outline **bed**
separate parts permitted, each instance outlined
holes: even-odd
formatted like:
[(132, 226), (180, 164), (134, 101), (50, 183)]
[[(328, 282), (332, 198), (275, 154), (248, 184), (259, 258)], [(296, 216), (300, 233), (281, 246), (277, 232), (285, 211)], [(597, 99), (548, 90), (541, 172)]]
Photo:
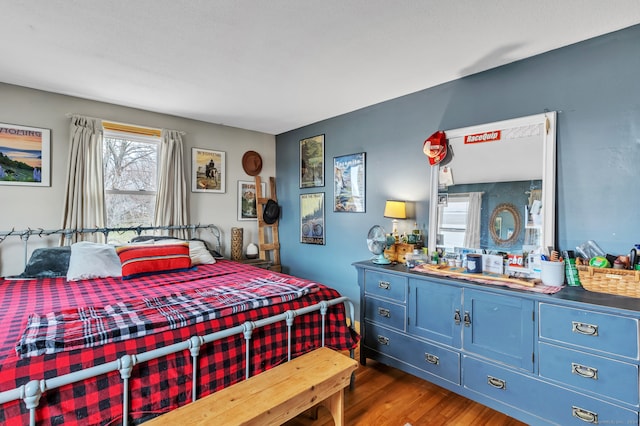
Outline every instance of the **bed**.
[[(346, 308), (351, 304), (335, 290), (319, 283), (224, 259), (218, 259), (212, 264), (203, 264), (154, 273), (132, 273), (123, 277), (101, 277), (69, 281), (68, 276), (31, 279), (0, 279), (0, 398), (0, 424), (85, 425), (137, 424), (237, 382), (323, 345), (339, 350), (353, 350), (359, 340)], [(37, 410), (28, 410), (27, 393), (36, 395)], [(69, 384), (58, 378), (79, 375), (79, 381)], [(98, 372), (95, 377), (81, 377), (85, 374)], [(104, 365), (106, 373), (98, 373)]]

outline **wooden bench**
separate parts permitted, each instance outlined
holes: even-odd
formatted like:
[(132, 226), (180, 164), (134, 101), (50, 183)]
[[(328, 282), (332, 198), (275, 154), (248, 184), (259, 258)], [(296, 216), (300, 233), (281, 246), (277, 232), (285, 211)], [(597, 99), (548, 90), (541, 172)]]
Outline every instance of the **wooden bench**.
[(328, 348), (320, 348), (238, 383), (214, 393), (146, 422), (144, 426), (179, 425), (280, 425), (306, 410), (318, 405), (323, 405), (331, 412), (336, 426), (344, 426), (344, 388), (349, 385), (351, 374), (357, 367), (357, 361)]

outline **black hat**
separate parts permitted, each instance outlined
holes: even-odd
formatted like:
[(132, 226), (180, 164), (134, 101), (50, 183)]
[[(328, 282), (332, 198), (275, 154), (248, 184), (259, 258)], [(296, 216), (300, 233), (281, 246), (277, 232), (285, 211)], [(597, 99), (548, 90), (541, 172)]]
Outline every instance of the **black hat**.
[(269, 199), (264, 207), (263, 214), (263, 219), (266, 224), (271, 224), (275, 223), (278, 219), (280, 214), (280, 207), (274, 199)]

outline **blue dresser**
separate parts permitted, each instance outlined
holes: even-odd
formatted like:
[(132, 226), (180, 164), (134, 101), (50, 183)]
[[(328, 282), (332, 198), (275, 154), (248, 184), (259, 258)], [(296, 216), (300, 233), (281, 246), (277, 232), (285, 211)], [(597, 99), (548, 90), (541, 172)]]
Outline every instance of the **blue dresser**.
[(362, 346), (360, 362), (365, 365), (367, 359), (372, 359), (413, 374), (532, 425), (583, 425), (588, 424), (637, 425), (639, 420), (640, 398), (640, 299), (588, 292), (579, 287), (568, 287), (553, 296), (410, 272), (404, 265), (382, 266), (367, 262), (354, 263), (357, 270), (360, 289)]

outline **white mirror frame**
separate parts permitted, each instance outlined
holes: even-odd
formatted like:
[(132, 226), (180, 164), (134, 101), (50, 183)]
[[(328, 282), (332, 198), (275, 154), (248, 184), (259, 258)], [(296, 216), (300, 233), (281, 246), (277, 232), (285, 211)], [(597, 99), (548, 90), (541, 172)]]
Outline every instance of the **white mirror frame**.
[[(444, 131), (448, 140), (491, 131), (498, 129), (510, 129), (536, 125), (542, 125), (547, 132), (543, 132), (542, 173), (542, 182), (543, 222), (541, 243), (543, 248), (550, 247), (555, 247), (556, 177), (556, 121), (557, 115), (555, 111), (535, 115)], [(430, 251), (436, 247), (436, 242), (438, 222), (438, 183), (440, 165), (431, 166), (430, 185), (429, 228), (428, 247)], [(454, 159), (457, 154), (453, 152)], [(455, 169), (453, 172), (455, 181)]]

